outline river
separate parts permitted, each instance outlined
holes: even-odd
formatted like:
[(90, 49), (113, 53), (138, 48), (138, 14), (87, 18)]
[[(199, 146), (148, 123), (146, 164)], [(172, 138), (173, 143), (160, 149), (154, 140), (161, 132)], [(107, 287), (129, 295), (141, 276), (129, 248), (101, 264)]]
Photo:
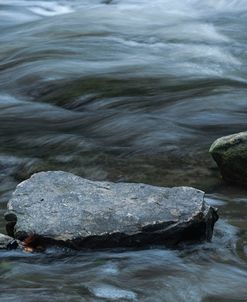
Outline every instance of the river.
[(0, 251), (0, 302), (69, 301), (73, 302), (128, 301), (157, 302), (189, 301), (196, 302), (234, 302), (247, 300), (247, 189), (230, 186), (222, 182), (217, 168), (207, 150), (217, 137), (247, 130), (247, 0), (104, 0), (0, 0), (0, 231), (5, 232), (3, 215), (8, 200), (16, 185), (35, 172), (46, 170), (65, 170), (90, 179), (137, 182), (166, 186), (190, 185), (205, 190), (208, 202), (218, 208), (220, 219), (216, 224), (214, 236), (212, 242), (171, 250), (159, 246), (141, 250), (114, 250), (74, 252), (68, 250), (50, 249), (45, 253), (27, 254), (15, 251)]

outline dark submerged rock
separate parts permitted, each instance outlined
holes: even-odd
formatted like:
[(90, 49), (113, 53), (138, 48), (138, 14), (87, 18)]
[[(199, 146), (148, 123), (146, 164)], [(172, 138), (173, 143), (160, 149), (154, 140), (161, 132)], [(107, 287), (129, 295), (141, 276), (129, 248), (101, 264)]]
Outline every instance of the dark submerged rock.
[(185, 241), (192, 241), (211, 240), (214, 224), (218, 217), (214, 209), (204, 203), (204, 192), (190, 187), (181, 187), (167, 188), (135, 183), (119, 183), (90, 181), (66, 172), (58, 171), (36, 173), (29, 179), (19, 184), (8, 204), (8, 211), (5, 216), (7, 220), (16, 223), (12, 231), (15, 237), (21, 240), (31, 236), (39, 239), (39, 245), (54, 244), (76, 248), (134, 247), (156, 244), (163, 244), (169, 246), (173, 246)]
[(219, 168), (223, 178), (225, 181), (242, 185), (247, 185), (247, 131), (219, 138), (211, 146), (209, 151), (216, 162)]

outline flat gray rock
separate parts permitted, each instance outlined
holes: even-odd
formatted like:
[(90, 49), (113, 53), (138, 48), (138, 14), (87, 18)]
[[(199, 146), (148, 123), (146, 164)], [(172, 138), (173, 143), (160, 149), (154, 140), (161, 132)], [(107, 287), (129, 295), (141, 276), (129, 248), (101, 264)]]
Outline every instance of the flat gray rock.
[(229, 182), (240, 184), (246, 186), (247, 182), (247, 130), (246, 132), (242, 132), (219, 138), (212, 145), (209, 151), (216, 162), (219, 168), (222, 175), (223, 179)]
[(78, 248), (93, 248), (127, 246), (141, 246), (153, 244), (161, 244), (172, 246), (184, 241), (211, 240), (214, 224), (218, 217), (215, 210), (204, 203), (204, 192), (190, 187), (179, 187), (169, 188), (133, 183), (118, 183), (91, 181), (66, 172), (58, 171), (36, 173), (29, 179), (19, 184), (8, 204), (8, 211), (5, 216), (6, 220), (10, 222), (17, 221), (12, 232), (15, 237), (22, 240), (31, 235), (35, 235), (44, 244), (60, 244)]

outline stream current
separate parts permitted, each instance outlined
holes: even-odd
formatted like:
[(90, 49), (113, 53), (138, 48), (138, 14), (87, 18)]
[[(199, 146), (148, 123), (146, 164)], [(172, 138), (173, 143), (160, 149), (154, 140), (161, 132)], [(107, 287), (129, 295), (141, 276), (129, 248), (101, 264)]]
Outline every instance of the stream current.
[(16, 185), (36, 172), (46, 170), (65, 170), (90, 179), (137, 182), (166, 186), (190, 185), (205, 190), (208, 203), (218, 208), (220, 219), (216, 224), (212, 242), (190, 246), (175, 250), (169, 250), (162, 247), (153, 247), (142, 250), (113, 250), (76, 252), (67, 250), (51, 249), (44, 253), (29, 254), (16, 251), (0, 251), (0, 302), (13, 302), (68, 301), (72, 302), (129, 301), (156, 302), (228, 302), (247, 301), (247, 188), (232, 187), (222, 182), (217, 168), (207, 150), (217, 137), (247, 130), (247, 0), (104, 0), (0, 0), (0, 232), (5, 232), (4, 214), (7, 202)]

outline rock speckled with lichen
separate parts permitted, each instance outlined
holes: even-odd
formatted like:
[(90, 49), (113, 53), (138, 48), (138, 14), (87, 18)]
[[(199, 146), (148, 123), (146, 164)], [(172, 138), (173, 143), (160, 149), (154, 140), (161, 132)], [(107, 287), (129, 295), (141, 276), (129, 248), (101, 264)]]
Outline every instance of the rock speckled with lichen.
[(219, 168), (222, 175), (223, 179), (229, 182), (245, 185), (247, 184), (247, 131), (219, 138), (213, 143), (209, 151), (216, 162)]

